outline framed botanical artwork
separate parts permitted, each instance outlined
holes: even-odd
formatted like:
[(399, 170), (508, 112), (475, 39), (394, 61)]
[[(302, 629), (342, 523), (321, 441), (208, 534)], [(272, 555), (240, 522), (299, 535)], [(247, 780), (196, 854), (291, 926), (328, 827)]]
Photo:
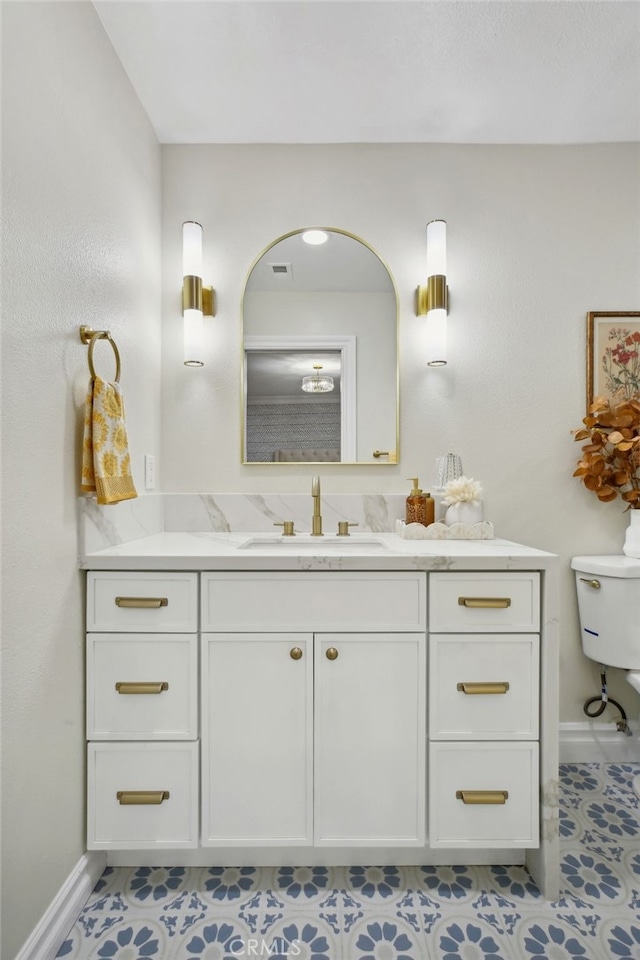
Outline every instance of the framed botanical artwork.
[(604, 311), (606, 312), (588, 312), (587, 317), (587, 414), (595, 396), (602, 396), (607, 398), (621, 390), (626, 398), (640, 393), (640, 312)]

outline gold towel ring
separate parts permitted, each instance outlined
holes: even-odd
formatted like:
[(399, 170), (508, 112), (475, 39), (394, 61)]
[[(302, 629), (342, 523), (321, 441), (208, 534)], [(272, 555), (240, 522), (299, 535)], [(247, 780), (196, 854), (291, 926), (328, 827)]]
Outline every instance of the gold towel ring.
[(91, 378), (95, 379), (97, 376), (93, 360), (93, 354), (96, 342), (101, 339), (106, 339), (110, 344), (114, 353), (116, 365), (115, 382), (120, 383), (121, 364), (119, 352), (115, 342), (111, 336), (110, 331), (97, 331), (92, 334), (89, 343), (88, 358), (88, 362)]

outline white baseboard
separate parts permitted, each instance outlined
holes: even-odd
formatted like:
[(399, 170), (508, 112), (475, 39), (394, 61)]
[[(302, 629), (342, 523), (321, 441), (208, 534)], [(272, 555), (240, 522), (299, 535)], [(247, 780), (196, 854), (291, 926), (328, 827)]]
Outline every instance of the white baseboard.
[(104, 870), (106, 866), (106, 855), (101, 852), (87, 852), (82, 856), (58, 892), (14, 960), (53, 960)]
[(621, 732), (617, 731), (614, 723), (599, 723), (586, 721), (573, 723), (561, 723), (559, 730), (559, 752), (560, 762), (640, 762), (640, 740), (636, 724), (632, 726), (632, 735), (628, 736)]

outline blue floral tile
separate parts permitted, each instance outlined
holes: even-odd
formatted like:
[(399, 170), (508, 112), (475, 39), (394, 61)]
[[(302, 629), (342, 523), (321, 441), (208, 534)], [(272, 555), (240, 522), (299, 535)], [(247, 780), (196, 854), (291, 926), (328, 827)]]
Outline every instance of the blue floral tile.
[(92, 947), (92, 952), (85, 955), (92, 960), (147, 960), (152, 957), (162, 960), (167, 956), (168, 948), (168, 942), (164, 931), (158, 923), (144, 919), (122, 924), (106, 934)]
[(605, 800), (594, 800), (583, 807), (584, 812), (589, 819), (593, 828), (602, 836), (618, 842), (624, 842), (637, 839), (640, 835), (640, 823), (633, 812), (620, 804)]
[(209, 917), (190, 928), (186, 934), (172, 944), (166, 955), (162, 955), (162, 960), (215, 960), (238, 960), (254, 938), (235, 916), (221, 916)]
[(333, 888), (333, 875), (330, 876), (331, 868), (320, 866), (285, 867), (275, 868), (274, 891), (287, 902), (306, 902), (320, 898)]
[(488, 871), (489, 876), (488, 887), (490, 891), (499, 896), (498, 905), (502, 908), (513, 905), (514, 900), (523, 905), (528, 905), (532, 903), (538, 903), (543, 899), (540, 891), (527, 869), (523, 866), (511, 865), (489, 866)]
[(210, 867), (203, 870), (198, 877), (198, 888), (208, 901), (243, 901), (249, 898), (252, 892), (260, 888), (261, 870), (255, 867)]
[(428, 940), (430, 955), (439, 960), (467, 960), (471, 958), (479, 960), (512, 960), (513, 956), (509, 938), (495, 926), (478, 916), (473, 917), (463, 916), (456, 918), (444, 919), (435, 927)]
[(345, 890), (354, 900), (358, 901), (363, 905), (395, 900), (406, 886), (402, 868), (394, 866), (373, 866), (359, 867), (345, 867)]
[(542, 919), (536, 920), (528, 920), (519, 927), (517, 939), (524, 958), (535, 960), (595, 960), (596, 954), (592, 952), (594, 947), (585, 936), (580, 934), (569, 924), (559, 918), (547, 919)]
[(625, 890), (618, 873), (610, 863), (606, 863), (601, 859), (589, 853), (577, 849), (565, 852), (561, 857), (561, 870), (562, 882), (565, 890), (570, 893), (594, 903), (611, 905), (620, 903), (624, 900)]
[[(341, 937), (327, 923), (313, 915), (309, 918), (303, 916), (292, 921), (284, 921), (273, 928), (267, 937), (255, 944), (256, 956), (268, 957), (274, 960), (333, 960), (342, 960)], [(249, 943), (245, 955), (252, 956), (248, 953)], [(262, 954), (258, 953), (261, 948)]]
[(640, 918), (623, 917), (618, 918), (607, 921), (603, 924), (599, 934), (603, 947), (603, 956), (609, 957), (613, 960), (636, 960), (640, 955)]
[(640, 772), (640, 764), (580, 764), (563, 764), (560, 769), (560, 802), (561, 896), (555, 902), (546, 902), (524, 866), (405, 866), (159, 867), (107, 868), (59, 948), (56, 960), (235, 960), (239, 957), (267, 956), (279, 960), (459, 960), (640, 960), (640, 801), (631, 791), (632, 778)]
[(181, 867), (140, 867), (134, 869), (130, 875), (124, 895), (128, 903), (138, 904), (147, 902), (156, 904), (164, 902), (186, 887), (189, 872), (187, 868)]
[(559, 781), (561, 789), (571, 793), (578, 793), (582, 795), (586, 793), (602, 790), (604, 784), (598, 764), (561, 764), (559, 771)]
[(473, 899), (478, 893), (481, 888), (479, 868), (455, 865), (453, 866), (425, 866), (418, 868), (417, 873), (418, 890), (423, 890), (437, 904), (463, 903)]
[(616, 785), (623, 788), (629, 792), (632, 790), (632, 782), (635, 776), (640, 775), (640, 763), (613, 763), (607, 765), (606, 771), (607, 779), (612, 785)]
[(584, 830), (584, 824), (579, 812), (567, 804), (566, 806), (561, 799), (559, 807), (559, 835), (561, 841), (572, 840), (577, 840), (582, 834)]
[(346, 941), (343, 955), (345, 960), (379, 960), (382, 956), (386, 960), (421, 960), (428, 956), (424, 935), (416, 931), (400, 918), (377, 919), (367, 918), (353, 929)]

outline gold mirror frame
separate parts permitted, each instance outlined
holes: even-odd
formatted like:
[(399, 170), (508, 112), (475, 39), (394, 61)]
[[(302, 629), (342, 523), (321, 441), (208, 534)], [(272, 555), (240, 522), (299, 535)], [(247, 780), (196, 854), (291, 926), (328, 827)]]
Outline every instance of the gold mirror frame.
[[(303, 463), (317, 464), (325, 461), (312, 460), (272, 461), (246, 460), (247, 427), (247, 351), (245, 347), (246, 339), (245, 299), (249, 282), (255, 268), (265, 256), (281, 242), (310, 230), (319, 230), (349, 238), (360, 244), (374, 256), (388, 277), (395, 302), (395, 365), (394, 385), (395, 406), (395, 449), (386, 443), (387, 449), (372, 449), (370, 460), (349, 459), (332, 462), (332, 466), (362, 466), (384, 464), (397, 464), (399, 460), (399, 401), (399, 299), (395, 280), (386, 262), (369, 243), (357, 235), (341, 228), (321, 226), (294, 229), (278, 237), (269, 244), (255, 257), (248, 270), (244, 282), (241, 300), (241, 352), (242, 356), (240, 404), (242, 413), (241, 420), (241, 436), (240, 457), (242, 466), (299, 465)], [(333, 340), (342, 339), (336, 336), (329, 338)]]

